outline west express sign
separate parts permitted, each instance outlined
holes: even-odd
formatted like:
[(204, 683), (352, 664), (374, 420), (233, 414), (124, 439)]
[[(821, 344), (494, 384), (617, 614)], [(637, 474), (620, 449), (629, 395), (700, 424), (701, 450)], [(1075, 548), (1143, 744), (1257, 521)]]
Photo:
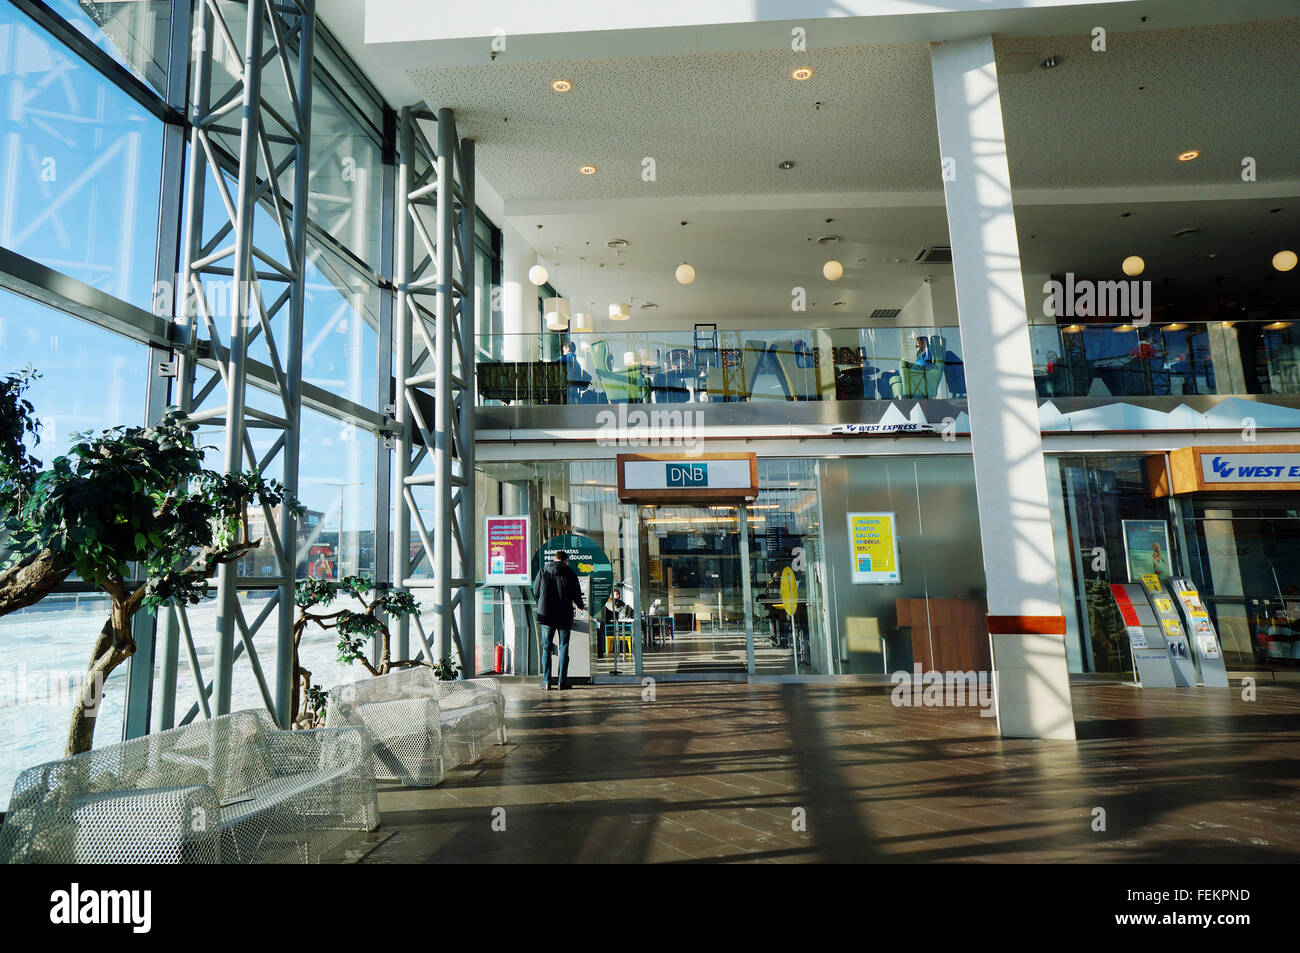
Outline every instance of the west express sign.
[(1153, 496), (1160, 497), (1198, 492), (1277, 491), (1300, 491), (1300, 447), (1288, 446), (1238, 447), (1203, 447), (1183, 448), (1148, 458), (1148, 473)]

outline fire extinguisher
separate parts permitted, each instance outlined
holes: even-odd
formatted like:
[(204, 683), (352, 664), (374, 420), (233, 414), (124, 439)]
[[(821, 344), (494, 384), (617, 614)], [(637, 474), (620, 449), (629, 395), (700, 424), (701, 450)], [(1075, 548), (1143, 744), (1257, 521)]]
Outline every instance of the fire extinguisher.
[(495, 646), (494, 656), (495, 666), (494, 670), (496, 674), (503, 674), (505, 658), (504, 645), (500, 644)]

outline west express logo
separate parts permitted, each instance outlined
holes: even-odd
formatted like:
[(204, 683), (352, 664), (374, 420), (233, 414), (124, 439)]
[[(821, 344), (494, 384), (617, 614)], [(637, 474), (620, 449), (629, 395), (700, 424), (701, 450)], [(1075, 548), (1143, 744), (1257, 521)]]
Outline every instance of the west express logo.
[(1216, 456), (1211, 460), (1212, 469), (1220, 478), (1225, 479), (1231, 475), (1234, 468), (1220, 457)]

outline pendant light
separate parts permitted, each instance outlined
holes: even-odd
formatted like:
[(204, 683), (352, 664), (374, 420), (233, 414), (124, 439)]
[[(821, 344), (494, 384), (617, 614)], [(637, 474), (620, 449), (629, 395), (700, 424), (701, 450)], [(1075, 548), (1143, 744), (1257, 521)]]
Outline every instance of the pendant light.
[(626, 321), (630, 319), (630, 302), (614, 302), (609, 305), (608, 312), (609, 319), (613, 321)]
[[(675, 276), (677, 281), (683, 285), (689, 285), (695, 280), (696, 274), (694, 267), (684, 260), (676, 269)], [(688, 224), (687, 220), (680, 223), (684, 227)]]
[[(1289, 272), (1295, 268), (1299, 260), (1295, 251), (1283, 247), (1272, 256), (1272, 267), (1279, 272)], [(1279, 222), (1277, 225), (1278, 245), (1283, 246), (1282, 231)], [(1275, 214), (1283, 210), (1280, 208), (1274, 208), (1269, 211)]]
[(568, 329), (570, 304), (567, 298), (558, 297), (545, 299), (543, 308), (547, 329), (554, 331), (563, 331)]
[[(549, 273), (545, 266), (541, 263), (540, 254), (540, 235), (539, 241), (536, 264), (529, 269), (528, 276), (530, 282), (535, 286), (540, 287), (546, 284), (549, 279)], [(536, 226), (540, 230), (543, 226), (540, 224)]]
[(843, 265), (837, 260), (832, 259), (823, 264), (822, 273), (826, 279), (833, 282), (841, 279), (844, 273)]
[[(1132, 252), (1132, 245), (1131, 226), (1129, 226), (1128, 239), (1130, 255), (1123, 260), (1121, 265), (1122, 271), (1130, 277), (1136, 277), (1142, 274), (1145, 269), (1145, 262), (1140, 256)], [(1129, 212), (1121, 213), (1121, 218), (1128, 218), (1132, 214)]]

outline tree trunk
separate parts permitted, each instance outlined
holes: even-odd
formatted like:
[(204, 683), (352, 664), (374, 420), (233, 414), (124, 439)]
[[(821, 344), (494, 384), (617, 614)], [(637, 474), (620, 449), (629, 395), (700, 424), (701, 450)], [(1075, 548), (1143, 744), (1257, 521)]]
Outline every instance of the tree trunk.
[(93, 657), (70, 721), (65, 750), (65, 757), (89, 751), (93, 744), (95, 725), (103, 701), (103, 688), (110, 674), (124, 661), (132, 656), (136, 647), (130, 635), (131, 619), (134, 613), (128, 610), (115, 599), (110, 614), (97, 640)]
[(71, 567), (61, 565), (48, 548), (28, 557), (0, 573), (0, 616), (29, 606), (38, 602), (61, 584), (71, 572)]

